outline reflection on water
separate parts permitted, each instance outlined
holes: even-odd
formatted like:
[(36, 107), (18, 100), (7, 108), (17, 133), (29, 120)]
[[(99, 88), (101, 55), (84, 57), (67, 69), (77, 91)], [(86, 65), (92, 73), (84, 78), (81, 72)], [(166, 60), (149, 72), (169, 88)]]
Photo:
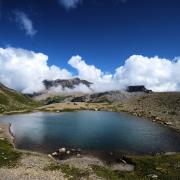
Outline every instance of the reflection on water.
[(50, 152), (62, 146), (73, 148), (81, 148), (87, 150), (95, 150), (112, 151), (116, 150), (139, 153), (146, 153), (168, 151), (180, 151), (180, 135), (176, 132), (170, 129), (146, 120), (141, 119), (136, 117), (123, 114), (121, 113), (105, 112), (81, 111), (79, 112), (55, 113), (40, 113), (42, 112), (27, 114), (6, 116), (0, 117), (0, 121), (12, 123), (11, 129), (16, 138), (16, 146), (20, 148), (46, 152)]

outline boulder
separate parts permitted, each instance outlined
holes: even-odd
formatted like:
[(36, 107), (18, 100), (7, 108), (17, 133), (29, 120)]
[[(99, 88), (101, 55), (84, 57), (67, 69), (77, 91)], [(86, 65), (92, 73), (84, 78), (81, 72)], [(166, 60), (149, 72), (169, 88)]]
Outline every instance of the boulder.
[(60, 148), (59, 151), (59, 153), (65, 153), (66, 152), (66, 148), (62, 147), (64, 148)]
[(59, 154), (57, 152), (53, 152), (52, 155), (53, 156), (57, 156)]

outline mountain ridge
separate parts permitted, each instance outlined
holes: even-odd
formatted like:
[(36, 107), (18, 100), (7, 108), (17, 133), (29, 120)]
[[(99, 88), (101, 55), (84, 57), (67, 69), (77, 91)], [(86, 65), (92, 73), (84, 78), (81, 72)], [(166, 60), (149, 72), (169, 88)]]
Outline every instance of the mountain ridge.
[(57, 87), (61, 86), (63, 90), (66, 88), (74, 89), (76, 85), (77, 86), (81, 84), (85, 85), (86, 87), (90, 88), (91, 84), (94, 84), (86, 80), (82, 80), (79, 78), (73, 78), (71, 79), (64, 79), (48, 80), (43, 80), (43, 84), (46, 89), (47, 90), (48, 90), (53, 87)]
[(32, 107), (37, 106), (38, 103), (31, 99), (31, 98), (16, 91), (7, 87), (1, 83), (0, 84), (0, 113), (4, 113), (5, 112), (21, 110), (28, 109)]

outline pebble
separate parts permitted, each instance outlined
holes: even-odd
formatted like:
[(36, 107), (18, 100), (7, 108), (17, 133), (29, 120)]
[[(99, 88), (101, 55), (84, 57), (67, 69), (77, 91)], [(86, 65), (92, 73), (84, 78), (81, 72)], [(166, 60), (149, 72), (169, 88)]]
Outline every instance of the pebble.
[(124, 164), (126, 164), (128, 163), (124, 160), (120, 161)]
[(72, 152), (68, 151), (65, 153), (69, 155), (69, 154)]
[(158, 178), (158, 175), (154, 174), (150, 174), (147, 176), (154, 179)]
[(51, 154), (48, 154), (49, 159), (50, 158), (53, 158)]

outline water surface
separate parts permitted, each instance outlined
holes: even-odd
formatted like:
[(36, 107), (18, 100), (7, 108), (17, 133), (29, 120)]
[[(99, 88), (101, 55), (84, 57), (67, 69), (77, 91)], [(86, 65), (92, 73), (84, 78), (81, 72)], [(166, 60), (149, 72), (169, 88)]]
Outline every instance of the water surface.
[(106, 151), (114, 151), (116, 150), (124, 152), (137, 153), (150, 153), (170, 151), (180, 151), (180, 134), (171, 129), (144, 119), (128, 115), (122, 113), (110, 112), (79, 111), (79, 112), (50, 113), (42, 112), (26, 114), (5, 116), (0, 117), (0, 122), (9, 122), (12, 124), (11, 129), (16, 139), (16, 147), (18, 148), (46, 152), (52, 152), (58, 148), (63, 146), (71, 148), (80, 148), (85, 150)]

